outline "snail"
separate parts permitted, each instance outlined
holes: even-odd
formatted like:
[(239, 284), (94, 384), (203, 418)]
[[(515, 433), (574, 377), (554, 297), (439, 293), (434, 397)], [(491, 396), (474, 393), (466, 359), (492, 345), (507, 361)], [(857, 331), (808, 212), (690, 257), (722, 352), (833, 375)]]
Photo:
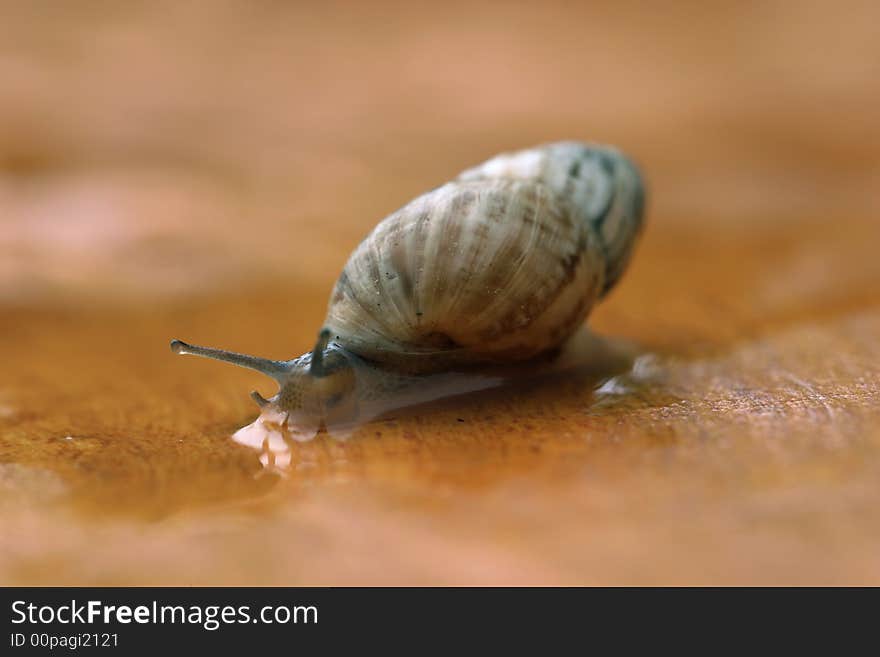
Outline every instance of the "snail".
[(382, 220), (350, 256), (333, 289), (325, 321), (313, 351), (291, 360), (277, 361), (173, 341), (172, 351), (225, 361), (264, 373), (278, 382), (279, 392), (270, 399), (251, 393), (265, 415), (303, 441), (332, 426), (347, 426), (418, 398), (422, 391), (448, 384), (456, 372), (472, 372), (471, 389), (488, 386), (503, 369), (539, 362), (557, 352), (582, 324), (594, 305), (612, 289), (624, 271), (641, 228), (645, 194), (640, 172), (630, 160), (614, 147), (561, 141), (498, 156), (461, 173), (457, 178), (419, 197)]

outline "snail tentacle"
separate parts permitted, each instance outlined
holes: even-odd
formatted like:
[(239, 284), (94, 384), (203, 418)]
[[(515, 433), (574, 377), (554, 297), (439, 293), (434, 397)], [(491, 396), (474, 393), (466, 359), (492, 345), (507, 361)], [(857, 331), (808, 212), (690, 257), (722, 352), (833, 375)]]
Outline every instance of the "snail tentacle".
[(254, 390), (250, 393), (251, 398), (258, 404), (258, 406), (262, 408), (270, 405), (271, 404), (270, 400), (265, 399), (258, 391)]
[(331, 333), (329, 329), (323, 328), (320, 332), (315, 346), (312, 352), (311, 361), (309, 369), (309, 373), (314, 377), (322, 377), (326, 374), (324, 366), (324, 352), (328, 345)]
[(170, 344), (171, 351), (177, 354), (193, 355), (231, 363), (243, 367), (257, 371), (266, 375), (281, 383), (290, 374), (290, 366), (285, 362), (262, 358), (225, 350), (189, 344), (180, 340), (174, 339)]

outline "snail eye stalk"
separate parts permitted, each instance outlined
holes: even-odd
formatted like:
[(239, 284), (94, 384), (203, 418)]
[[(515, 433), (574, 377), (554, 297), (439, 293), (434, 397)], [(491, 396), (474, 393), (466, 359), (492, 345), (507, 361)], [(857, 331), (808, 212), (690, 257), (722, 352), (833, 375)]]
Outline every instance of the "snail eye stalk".
[(326, 373), (324, 367), (324, 352), (328, 345), (331, 333), (329, 329), (323, 328), (320, 332), (315, 346), (312, 353), (310, 368), (309, 372), (314, 377), (323, 377)]
[(260, 372), (280, 382), (290, 373), (288, 365), (283, 362), (238, 353), (224, 350), (188, 344), (180, 340), (174, 339), (169, 346), (175, 354), (194, 355), (230, 363)]

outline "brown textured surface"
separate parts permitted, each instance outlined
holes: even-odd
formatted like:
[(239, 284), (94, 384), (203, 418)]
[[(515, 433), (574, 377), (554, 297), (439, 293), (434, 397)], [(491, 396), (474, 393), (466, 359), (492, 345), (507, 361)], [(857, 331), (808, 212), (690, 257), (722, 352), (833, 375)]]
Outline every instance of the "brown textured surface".
[[(682, 4), (652, 13), (636, 2), (591, 9), (533, 4), (420, 9), (409, 6), (226, 4), (63, 5), (35, 2), (0, 7), (0, 583), (64, 584), (770, 583), (880, 583), (880, 195), (880, 47), (876, 3), (762, 3), (757, 6)], [(617, 144), (640, 160), (652, 187), (648, 225), (630, 272), (590, 321), (608, 339), (611, 380), (586, 372), (375, 421), (344, 443), (324, 438), (292, 447), (292, 466), (284, 477), (264, 471), (255, 453), (228, 438), (257, 414), (247, 390), (272, 391), (259, 375), (169, 354), (172, 336), (279, 358), (309, 349), (335, 279), (347, 255), (378, 219), (416, 195), (497, 151), (562, 138), (594, 139)], [(637, 357), (620, 372), (619, 349)]]

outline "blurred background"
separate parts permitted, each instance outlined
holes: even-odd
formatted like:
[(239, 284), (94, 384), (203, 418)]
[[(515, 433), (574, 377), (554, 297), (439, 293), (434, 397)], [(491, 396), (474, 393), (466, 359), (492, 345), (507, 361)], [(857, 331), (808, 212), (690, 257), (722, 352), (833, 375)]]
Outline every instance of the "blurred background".
[[(0, 447), (0, 583), (159, 584), (880, 583), (878, 391), (880, 387), (880, 84), (880, 6), (875, 2), (342, 2), (0, 2)], [(266, 473), (253, 453), (227, 437), (256, 415), (247, 390), (273, 391), (256, 375), (209, 363), (173, 360), (166, 343), (174, 337), (282, 359), (309, 350), (346, 256), (383, 216), (464, 169), (500, 152), (562, 139), (615, 143), (641, 163), (651, 188), (647, 228), (628, 275), (591, 320), (594, 330), (638, 346), (637, 367), (605, 384), (566, 382), (373, 423), (345, 444), (324, 438), (294, 447), (288, 473)]]

